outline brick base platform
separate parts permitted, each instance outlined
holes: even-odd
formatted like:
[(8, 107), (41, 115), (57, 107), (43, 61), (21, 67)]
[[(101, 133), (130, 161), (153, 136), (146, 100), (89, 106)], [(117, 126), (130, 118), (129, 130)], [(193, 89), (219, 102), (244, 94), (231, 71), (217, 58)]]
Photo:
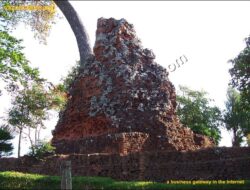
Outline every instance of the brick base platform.
[(15, 158), (0, 158), (0, 171), (6, 171), (11, 170), (24, 172), (45, 174), (52, 175), (60, 175), (60, 165), (63, 160), (71, 160), (72, 164), (72, 176), (103, 176), (121, 180), (149, 180), (165, 182), (165, 181), (170, 179), (181, 180), (195, 180), (199, 179), (218, 180), (237, 180), (250, 179), (250, 147), (246, 147), (242, 148), (213, 148), (196, 151), (182, 152), (170, 151), (141, 153), (134, 153), (123, 156), (116, 154), (82, 154), (60, 155), (49, 157), (42, 161), (37, 161), (29, 157)]

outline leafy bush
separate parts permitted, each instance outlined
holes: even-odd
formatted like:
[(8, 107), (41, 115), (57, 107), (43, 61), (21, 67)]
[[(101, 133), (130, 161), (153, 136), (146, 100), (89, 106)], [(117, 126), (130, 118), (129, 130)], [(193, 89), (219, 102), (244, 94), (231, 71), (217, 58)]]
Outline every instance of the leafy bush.
[(29, 153), (29, 156), (36, 157), (34, 158), (41, 159), (47, 156), (55, 154), (55, 147), (52, 146), (50, 142), (39, 142), (38, 144), (31, 147), (30, 149), (31, 149)]
[(13, 136), (11, 131), (9, 127), (5, 125), (1, 125), (3, 126), (0, 126), (0, 157), (5, 156), (11, 155), (12, 154), (13, 146), (11, 142), (9, 141), (11, 140), (15, 137)]

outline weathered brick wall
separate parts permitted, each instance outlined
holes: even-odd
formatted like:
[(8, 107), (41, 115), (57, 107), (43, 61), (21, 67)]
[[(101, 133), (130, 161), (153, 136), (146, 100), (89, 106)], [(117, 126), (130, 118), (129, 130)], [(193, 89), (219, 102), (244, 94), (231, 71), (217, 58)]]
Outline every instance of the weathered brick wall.
[(138, 152), (143, 150), (145, 141), (147, 140), (149, 135), (145, 133), (135, 132), (131, 132), (133, 133), (119, 133), (103, 135), (92, 137), (86, 137), (81, 139), (71, 140), (63, 139), (53, 143), (53, 145), (57, 148), (56, 152), (59, 154), (70, 154), (74, 153), (79, 154), (104, 153), (115, 154), (115, 153), (126, 154), (130, 152)]
[(26, 172), (54, 175), (60, 175), (60, 165), (63, 160), (72, 160), (72, 175), (95, 176), (108, 176), (116, 179), (127, 180), (144, 180), (165, 181), (169, 179), (185, 179), (189, 180), (196, 179), (250, 179), (250, 147), (245, 147), (243, 148), (217, 148), (202, 150), (194, 152), (161, 152), (135, 153), (124, 156), (121, 156), (117, 154), (81, 154), (64, 155), (49, 157), (44, 161), (37, 161), (28, 157), (24, 157), (19, 159), (15, 158), (4, 158), (0, 159), (0, 171), (12, 170)]
[[(181, 138), (177, 138), (178, 142), (174, 143), (170, 142), (168, 137), (159, 135), (155, 136), (147, 133), (141, 132), (125, 132), (121, 133), (113, 133), (90, 137), (86, 137), (79, 139), (63, 139), (52, 142), (54, 147), (55, 145), (57, 154), (83, 154), (102, 153), (115, 154), (126, 155), (130, 153), (141, 152), (153, 152), (157, 150), (164, 151), (174, 151), (178, 150), (180, 151), (195, 150), (199, 145), (199, 148), (204, 147), (202, 148), (211, 146), (211, 143), (208, 138), (201, 135), (195, 134), (192, 139), (188, 136), (183, 135)], [(195, 142), (197, 146), (193, 146)], [(180, 146), (184, 144), (186, 146)], [(187, 130), (190, 132), (192, 130)], [(187, 148), (188, 144), (190, 146)]]

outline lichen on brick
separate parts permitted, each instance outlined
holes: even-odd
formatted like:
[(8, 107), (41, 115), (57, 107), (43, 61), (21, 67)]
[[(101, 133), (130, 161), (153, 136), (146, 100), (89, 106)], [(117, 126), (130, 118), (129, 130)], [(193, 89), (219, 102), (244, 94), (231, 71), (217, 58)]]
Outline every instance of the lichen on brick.
[[(135, 32), (133, 25), (129, 24), (125, 19), (117, 20), (112, 18), (108, 19), (100, 18), (97, 25), (96, 38), (94, 49), (94, 55), (90, 55), (83, 64), (80, 69), (79, 74), (71, 87), (70, 98), (65, 110), (60, 115), (60, 119), (53, 134), (53, 143), (65, 139), (74, 139), (74, 140), (87, 138), (90, 144), (90, 137), (101, 137), (125, 144), (120, 146), (126, 146), (127, 143), (122, 141), (121, 136), (132, 135), (134, 140), (139, 132), (143, 137), (141, 140), (138, 136), (138, 147), (126, 150), (128, 152), (150, 150), (154, 151), (158, 149), (165, 150), (193, 150), (207, 146), (214, 146), (203, 136), (197, 135), (180, 123), (176, 113), (176, 97), (174, 85), (169, 81), (167, 70), (163, 67), (154, 61), (155, 56), (152, 50), (143, 47)], [(92, 144), (99, 144), (98, 138), (93, 138)], [(87, 152), (86, 145), (81, 148)], [(113, 149), (109, 146), (105, 151)]]

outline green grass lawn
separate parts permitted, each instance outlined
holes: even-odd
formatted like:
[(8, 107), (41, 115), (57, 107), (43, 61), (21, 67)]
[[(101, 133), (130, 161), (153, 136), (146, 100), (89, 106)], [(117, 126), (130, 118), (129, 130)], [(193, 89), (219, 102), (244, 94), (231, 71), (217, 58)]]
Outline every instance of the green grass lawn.
[[(144, 189), (151, 190), (158, 190), (162, 189), (166, 190), (170, 189), (177, 190), (238, 190), (250, 190), (250, 180), (245, 180), (245, 185), (233, 185), (231, 184), (223, 185), (178, 185), (159, 183), (151, 182), (129, 181), (116, 181), (110, 178), (102, 177), (73, 177), (73, 189), (76, 190), (80, 189), (84, 190), (88, 189), (95, 190), (128, 190), (126, 189), (135, 190), (140, 190)], [(36, 190), (34, 189), (41, 190), (55, 190), (60, 189), (60, 176), (50, 176), (34, 174), (28, 174), (17, 172), (8, 171), (4, 172), (0, 172), (0, 189), (13, 190)]]

